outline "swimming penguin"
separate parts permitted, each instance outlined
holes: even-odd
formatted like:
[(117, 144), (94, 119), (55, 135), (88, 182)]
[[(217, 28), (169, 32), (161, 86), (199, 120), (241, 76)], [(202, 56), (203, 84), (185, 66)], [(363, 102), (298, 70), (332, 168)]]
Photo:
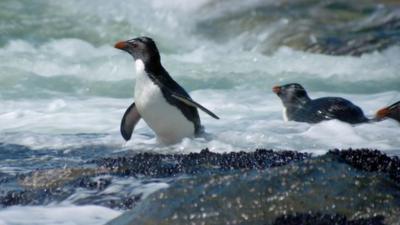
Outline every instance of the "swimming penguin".
[(381, 109), (377, 111), (375, 118), (377, 120), (382, 120), (388, 118), (390, 118), (398, 121), (399, 123), (400, 121), (400, 101), (397, 102), (387, 107)]
[(300, 122), (317, 123), (326, 120), (336, 119), (353, 124), (361, 123), (370, 121), (365, 116), (362, 110), (351, 102), (343, 98), (337, 97), (326, 97), (315, 99), (311, 99), (307, 94), (306, 90), (299, 84), (295, 83), (293, 83), (280, 86), (276, 86), (272, 89), (280, 98), (284, 106), (284, 120), (291, 120)]
[(191, 99), (188, 93), (174, 80), (171, 77), (161, 64), (159, 51), (154, 41), (148, 37), (140, 37), (116, 43), (115, 48), (128, 52), (134, 58), (136, 70), (136, 81), (134, 94), (135, 102), (130, 105), (122, 118), (120, 130), (123, 137), (126, 141), (130, 139), (135, 126), (142, 117), (146, 123), (156, 134), (159, 141), (166, 144), (172, 144), (178, 142), (185, 137), (192, 137), (200, 133), (202, 128), (197, 108), (201, 109), (213, 117), (219, 119), (216, 115)]

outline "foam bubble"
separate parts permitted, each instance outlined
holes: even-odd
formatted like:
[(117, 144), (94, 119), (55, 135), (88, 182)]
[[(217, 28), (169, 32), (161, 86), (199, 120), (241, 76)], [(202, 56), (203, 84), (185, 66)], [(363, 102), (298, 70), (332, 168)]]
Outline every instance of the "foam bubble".
[(360, 143), (362, 144), (366, 142), (366, 140), (356, 133), (352, 125), (340, 121), (334, 120), (323, 122), (310, 127), (310, 129), (305, 132), (304, 135), (313, 139), (315, 139), (315, 141), (330, 145), (331, 146), (336, 146), (339, 148), (354, 147), (352, 146)]

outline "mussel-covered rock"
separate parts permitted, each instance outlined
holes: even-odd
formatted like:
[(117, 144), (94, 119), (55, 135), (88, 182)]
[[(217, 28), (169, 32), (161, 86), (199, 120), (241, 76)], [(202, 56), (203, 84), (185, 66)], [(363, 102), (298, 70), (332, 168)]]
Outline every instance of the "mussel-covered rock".
[[(324, 216), (318, 219), (304, 215), (320, 213), (324, 215), (340, 215), (331, 219), (332, 223), (322, 223), (326, 224), (395, 224), (400, 216), (400, 190), (398, 181), (390, 178), (390, 174), (384, 170), (374, 169), (379, 168), (378, 164), (396, 164), (397, 158), (388, 157), (374, 151), (363, 150), (357, 151), (350, 150), (341, 152), (334, 151), (327, 155), (266, 170), (232, 171), (220, 172), (205, 176), (200, 174), (175, 182), (168, 188), (155, 193), (147, 198), (131, 211), (108, 223), (110, 225), (173, 224), (271, 224), (286, 221), (310, 221), (328, 221)], [(303, 213), (303, 217), (281, 217), (285, 215), (299, 215)], [(360, 223), (341, 223), (344, 221), (356, 221)], [(361, 223), (362, 221), (376, 221), (373, 223)], [(345, 158), (357, 159), (351, 162)]]

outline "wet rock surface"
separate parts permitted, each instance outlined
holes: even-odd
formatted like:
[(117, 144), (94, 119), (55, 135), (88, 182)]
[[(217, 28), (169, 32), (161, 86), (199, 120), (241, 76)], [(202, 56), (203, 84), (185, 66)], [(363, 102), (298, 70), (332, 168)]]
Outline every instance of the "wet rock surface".
[(380, 172), (387, 173), (392, 180), (400, 184), (400, 161), (399, 157), (395, 156), (394, 157), (390, 157), (381, 152), (377, 150), (360, 149), (354, 150), (351, 149), (346, 151), (341, 151), (337, 149), (335, 150), (331, 150), (328, 154), (337, 155), (341, 160), (358, 169), (369, 172)]
[(249, 49), (258, 49), (267, 54), (273, 53), (278, 47), (287, 46), (299, 50), (332, 55), (348, 55), (359, 56), (365, 53), (382, 50), (400, 43), (400, 19), (398, 12), (400, 5), (399, 1), (375, 1), (365, 0), (362, 5), (357, 0), (340, 1), (321, 1), (317, 4), (311, 0), (294, 0), (277, 2), (261, 1), (253, 6), (229, 11), (230, 7), (219, 1), (214, 1), (203, 11), (213, 15), (213, 9), (225, 7), (227, 12), (221, 13), (215, 13), (215, 15), (198, 22), (197, 27), (198, 32), (210, 39), (217, 41), (226, 41), (227, 36), (232, 39), (239, 38), (248, 40), (242, 48)]
[(383, 50), (390, 46), (396, 45), (400, 43), (400, 17), (393, 17), (386, 20), (381, 20), (371, 24), (353, 28), (354, 29), (344, 28), (338, 28), (330, 34), (326, 34), (319, 37), (318, 38), (315, 43), (310, 43), (303, 49), (312, 52), (334, 55), (348, 55), (359, 56), (366, 53)]
[(352, 220), (347, 219), (345, 216), (339, 215), (333, 215), (317, 213), (315, 214), (308, 214), (288, 215), (280, 216), (274, 221), (273, 225), (300, 225), (304, 224), (337, 225), (384, 225), (384, 218), (381, 216), (372, 217), (372, 218)]
[[(13, 177), (0, 175), (0, 206), (5, 207), (16, 205), (43, 205), (68, 200), (77, 205), (91, 204), (125, 210), (132, 209), (109, 223), (121, 225), (136, 224), (293, 224), (395, 224), (400, 215), (400, 190), (399, 177), (400, 165), (398, 157), (390, 157), (377, 150), (332, 150), (324, 156), (313, 157), (309, 154), (290, 151), (257, 150), (253, 152), (214, 153), (205, 149), (199, 153), (177, 154), (142, 153), (104, 158), (89, 161), (80, 168), (56, 168), (17, 175)], [(155, 181), (169, 184), (150, 196), (134, 189)], [(135, 182), (140, 186), (128, 186), (124, 188), (121, 184)], [(77, 190), (85, 196), (77, 198)]]
[(312, 156), (309, 154), (296, 152), (294, 151), (277, 151), (261, 149), (254, 152), (246, 152), (216, 153), (211, 152), (206, 148), (199, 153), (181, 154), (164, 154), (142, 153), (136, 155), (132, 157), (106, 158), (94, 161), (98, 166), (108, 168), (115, 174), (126, 176), (140, 175), (161, 177), (172, 176), (183, 173), (188, 174), (195, 174), (212, 173), (218, 171), (223, 171), (241, 169), (263, 169), (271, 167), (281, 166), (291, 162), (301, 161)]
[[(295, 224), (302, 224), (295, 221), (309, 221), (305, 224), (397, 224), (400, 213), (400, 189), (396, 180), (392, 180), (386, 172), (372, 172), (367, 169), (353, 167), (351, 163), (347, 162), (333, 154), (327, 155), (260, 171), (251, 170), (243, 171), (231, 171), (204, 176), (197, 175), (175, 182), (168, 188), (155, 193), (146, 198), (134, 209), (125, 213), (109, 223), (110, 225), (151, 224), (273, 224), (274, 222), (291, 221)], [(375, 151), (364, 150), (360, 151), (349, 150), (342, 153), (360, 159), (359, 164), (371, 164), (371, 160), (361, 161), (365, 159), (376, 159), (376, 162), (386, 163), (378, 160), (380, 155)], [(318, 217), (316, 213), (323, 215), (340, 215), (331, 218), (324, 216)], [(291, 215), (302, 215), (294, 217), (282, 217), (282, 214)]]
[[(292, 151), (283, 151), (277, 152), (270, 150), (257, 150), (254, 152), (236, 152), (219, 154), (211, 152), (206, 148), (199, 153), (181, 154), (169, 154), (141, 153), (130, 156), (107, 158), (103, 158), (93, 161), (86, 162), (89, 165), (96, 164), (96, 167), (83, 168), (74, 168), (39, 170), (28, 174), (18, 175), (15, 179), (19, 185), (15, 190), (0, 190), (4, 193), (0, 195), (0, 204), (4, 207), (15, 205), (41, 205), (56, 201), (60, 202), (66, 199), (73, 194), (77, 188), (82, 188), (99, 193), (99, 195), (77, 200), (75, 204), (97, 204), (113, 208), (130, 209), (141, 199), (141, 194), (126, 194), (122, 193), (118, 196), (111, 196), (101, 194), (106, 188), (113, 184), (113, 177), (140, 177), (144, 180), (148, 177), (174, 177), (186, 175), (203, 174), (203, 175), (232, 170), (245, 169), (262, 169), (284, 165), (288, 163), (300, 161), (312, 156), (309, 154)], [(4, 178), (4, 183), (10, 178)], [(104, 179), (105, 175), (110, 175)]]

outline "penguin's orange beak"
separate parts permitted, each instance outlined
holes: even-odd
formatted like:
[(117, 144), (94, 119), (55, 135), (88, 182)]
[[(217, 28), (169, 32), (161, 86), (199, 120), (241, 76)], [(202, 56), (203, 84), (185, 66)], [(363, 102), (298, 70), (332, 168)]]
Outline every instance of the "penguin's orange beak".
[(389, 108), (385, 107), (387, 108), (383, 108), (379, 110), (378, 110), (375, 117), (378, 119), (382, 119), (388, 116), (390, 112)]
[(123, 50), (126, 49), (127, 45), (128, 44), (124, 41), (119, 41), (121, 42), (117, 42), (114, 46), (115, 48)]
[(274, 86), (272, 89), (272, 91), (276, 94), (280, 93), (281, 89), (281, 87), (279, 86)]

